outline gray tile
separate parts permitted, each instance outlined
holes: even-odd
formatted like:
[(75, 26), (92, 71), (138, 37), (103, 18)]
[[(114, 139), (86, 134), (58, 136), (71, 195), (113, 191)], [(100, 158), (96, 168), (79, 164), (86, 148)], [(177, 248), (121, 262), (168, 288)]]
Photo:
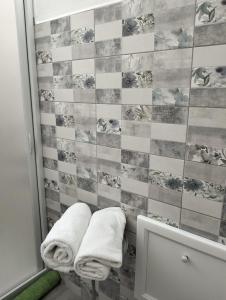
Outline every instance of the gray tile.
[(35, 41), (36, 50), (49, 50), (51, 47), (51, 38), (50, 36), (46, 36), (44, 37), (36, 38)]
[(54, 34), (66, 31), (70, 31), (70, 17), (64, 17), (59, 19), (53, 20), (50, 22), (51, 30), (51, 34)]
[(52, 159), (44, 157), (43, 158), (43, 167), (46, 168), (54, 170), (57, 170), (58, 168), (58, 164), (57, 160)]
[(40, 89), (39, 92), (39, 97), (40, 101), (54, 101), (55, 99), (54, 93), (53, 90)]
[(50, 50), (40, 50), (36, 51), (36, 60), (37, 64), (50, 63), (52, 62), (52, 54)]
[(129, 206), (138, 208), (139, 209), (146, 210), (147, 208), (147, 198), (139, 195), (124, 191), (122, 191), (121, 194), (121, 202)]
[(147, 122), (151, 121), (152, 115), (152, 108), (151, 106), (139, 105), (123, 105), (122, 108), (122, 118), (123, 120), (138, 121)]
[(190, 96), (190, 106), (194, 106), (213, 107), (219, 107), (226, 108), (226, 88), (214, 88), (210, 89), (206, 88), (198, 88), (194, 89), (191, 89)]
[(172, 8), (173, 7), (167, 8), (166, 3), (169, 1), (161, 1), (165, 8), (166, 9), (155, 9), (155, 50), (159, 50), (179, 48), (193, 47), (193, 33), (194, 23), (195, 5), (195, 1), (190, 1), (186, 3), (186, 1), (181, 1), (180, 6)]
[(185, 153), (185, 143), (176, 142), (170, 141), (166, 141), (162, 140), (152, 139), (151, 142), (150, 148), (150, 152), (151, 154), (163, 156), (175, 158), (184, 159)]
[(131, 0), (124, 0), (122, 4), (122, 16), (124, 19), (134, 17), (140, 16), (145, 14), (153, 12), (154, 8), (154, 1), (152, 0), (135, 0), (137, 1)]
[(173, 175), (173, 174), (155, 170), (150, 170), (149, 173), (149, 197), (152, 199), (156, 200), (176, 206), (181, 207), (182, 190), (183, 186), (183, 182), (182, 177)]
[(47, 198), (55, 201), (58, 202), (60, 201), (60, 195), (58, 191), (56, 191), (46, 188), (45, 191), (45, 197)]
[(154, 28), (154, 17), (153, 13), (149, 13), (151, 14), (147, 14), (140, 16), (131, 18), (123, 19), (122, 22), (122, 33), (123, 37), (139, 34), (144, 34), (148, 33), (153, 32)]
[(95, 75), (93, 74), (76, 74), (72, 76), (72, 85), (74, 89), (94, 89), (95, 87)]
[(114, 4), (102, 7), (95, 9), (94, 14), (95, 12), (95, 24), (100, 24), (117, 20), (119, 20), (122, 18), (122, 14), (121, 3), (117, 3), (115, 4)]
[(188, 106), (189, 100), (189, 88), (174, 88), (170, 89), (164, 88), (157, 88), (153, 90), (152, 97), (152, 104), (155, 105), (167, 105), (184, 106)]
[(72, 46), (72, 58), (73, 60), (77, 59), (92, 58), (95, 56), (95, 43), (85, 43), (83, 44), (77, 44)]
[(54, 102), (46, 101), (40, 101), (40, 111), (46, 113), (55, 113), (55, 104)]
[(91, 103), (95, 103), (95, 89), (79, 89), (77, 88), (73, 90), (74, 103), (75, 102)]
[(87, 44), (94, 43), (94, 39), (95, 35), (94, 30), (93, 28), (81, 27), (81, 28), (74, 30), (71, 31), (71, 41), (72, 45), (76, 45), (75, 46), (79, 44)]
[(96, 126), (94, 125), (92, 126), (88, 124), (89, 125), (81, 124), (76, 124), (75, 131), (75, 138), (77, 142), (81, 142), (95, 144), (96, 142)]
[(123, 163), (132, 165), (140, 167), (148, 168), (149, 166), (149, 155), (145, 153), (137, 152), (126, 150), (122, 150), (121, 153), (121, 162)]
[(77, 177), (77, 184), (78, 188), (79, 188), (92, 193), (96, 193), (97, 189), (97, 186), (96, 182), (90, 179), (85, 178)]
[(97, 135), (97, 144), (100, 145), (115, 148), (120, 148), (121, 144), (121, 136), (119, 135), (111, 134), (107, 134), (98, 132)]
[(97, 58), (95, 61), (96, 72), (99, 73), (108, 73), (117, 72), (121, 72), (121, 57), (119, 56), (112, 56), (114, 57), (101, 58)]
[(56, 89), (71, 89), (72, 87), (72, 76), (68, 75), (66, 76), (54, 76), (53, 79), (53, 87)]
[(143, 53), (135, 54), (123, 55), (122, 58), (122, 71), (125, 72), (138, 72), (147, 70), (151, 70), (153, 66), (153, 53), (151, 52), (147, 53)]
[(192, 71), (192, 87), (195, 88), (203, 87), (204, 89), (205, 87), (212, 88), (222, 88), (226, 87), (226, 66), (220, 66), (218, 67), (202, 67), (194, 68)]
[(98, 195), (98, 206), (101, 210), (102, 209), (109, 207), (120, 207), (120, 203), (116, 201), (106, 198), (102, 196)]
[(96, 89), (96, 102), (102, 104), (120, 104), (121, 102), (121, 89)]
[(96, 55), (97, 57), (106, 56), (117, 55), (121, 54), (121, 39), (119, 38), (116, 39), (103, 41), (99, 41), (95, 43)]
[(188, 110), (187, 108), (178, 107), (168, 106), (153, 106), (152, 111), (152, 121), (155, 122), (160, 123), (179, 124), (187, 124)]
[(146, 71), (142, 72), (123, 72), (122, 75), (122, 87), (125, 88), (151, 88), (153, 79), (152, 71)]
[(134, 179), (143, 182), (148, 182), (148, 169), (146, 168), (138, 167), (126, 164), (121, 164), (121, 173), (123, 177)]
[(59, 33), (55, 34), (52, 34), (51, 37), (51, 46), (52, 48), (56, 48), (70, 46), (71, 44), (71, 35), (70, 31), (67, 31)]
[(58, 76), (68, 75), (72, 75), (72, 62), (70, 61), (66, 61), (64, 62), (57, 62), (53, 63), (53, 75)]
[(120, 189), (121, 187), (121, 180), (119, 176), (115, 176), (110, 174), (106, 172), (98, 172), (98, 182), (101, 184), (107, 185), (113, 188), (115, 188)]
[(149, 122), (131, 121), (124, 121), (123, 119), (122, 124), (122, 135), (133, 136), (139, 137), (150, 138), (151, 134), (151, 123)]
[(213, 45), (222, 44), (226, 43), (226, 23), (218, 23), (220, 24), (211, 25), (207, 25), (203, 26), (195, 27), (194, 38), (194, 45), (197, 46)]
[(121, 133), (121, 122), (118, 120), (112, 119), (108, 120), (101, 118), (100, 117), (97, 121), (97, 131), (98, 133), (113, 134), (120, 135)]

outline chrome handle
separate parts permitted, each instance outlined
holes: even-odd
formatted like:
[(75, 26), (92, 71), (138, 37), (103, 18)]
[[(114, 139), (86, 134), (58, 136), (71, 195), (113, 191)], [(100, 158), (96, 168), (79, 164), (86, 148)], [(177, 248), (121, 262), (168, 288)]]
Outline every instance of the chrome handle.
[(186, 263), (190, 262), (190, 258), (186, 255), (184, 255), (181, 257), (181, 261), (184, 263)]

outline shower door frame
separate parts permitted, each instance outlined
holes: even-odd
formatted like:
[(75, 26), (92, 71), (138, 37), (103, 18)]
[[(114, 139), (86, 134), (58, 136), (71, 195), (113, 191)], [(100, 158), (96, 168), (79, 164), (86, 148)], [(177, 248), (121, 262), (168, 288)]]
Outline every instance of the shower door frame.
[(1, 300), (13, 299), (18, 293), (46, 272), (46, 269), (41, 259), (40, 252), (40, 246), (41, 242), (45, 237), (47, 233), (47, 219), (46, 215), (43, 178), (42, 152), (41, 133), (40, 124), (39, 103), (37, 79), (36, 63), (34, 31), (33, 2), (32, 0), (14, 0), (17, 27), (18, 43), (21, 70), (23, 70), (21, 77), (23, 91), (24, 105), (24, 111), (27, 135), (28, 161), (29, 175), (32, 193), (33, 196), (31, 200), (32, 201), (36, 249), (40, 271), (32, 275), (0, 297)]

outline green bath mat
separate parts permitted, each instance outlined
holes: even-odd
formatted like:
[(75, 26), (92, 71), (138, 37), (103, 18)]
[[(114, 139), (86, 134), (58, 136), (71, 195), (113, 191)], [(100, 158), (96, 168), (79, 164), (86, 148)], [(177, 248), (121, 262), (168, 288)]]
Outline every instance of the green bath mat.
[(54, 271), (49, 271), (44, 274), (38, 279), (24, 290), (17, 296), (13, 299), (16, 300), (37, 300), (41, 299), (56, 286), (60, 283), (61, 279), (61, 278), (58, 272)]

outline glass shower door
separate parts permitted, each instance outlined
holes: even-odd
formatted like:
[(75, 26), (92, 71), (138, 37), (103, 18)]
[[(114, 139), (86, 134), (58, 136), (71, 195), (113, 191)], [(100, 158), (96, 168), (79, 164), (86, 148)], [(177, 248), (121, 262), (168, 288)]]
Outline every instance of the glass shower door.
[(39, 253), (41, 238), (40, 221), (38, 205), (38, 197), (36, 176), (35, 157), (33, 146), (33, 134), (30, 98), (29, 83), (24, 16), (23, 0), (1, 0), (0, 7), (0, 34), (1, 38), (0, 45), (0, 109), (1, 113), (0, 122), (0, 298), (5, 294), (33, 276), (43, 269), (43, 265)]

